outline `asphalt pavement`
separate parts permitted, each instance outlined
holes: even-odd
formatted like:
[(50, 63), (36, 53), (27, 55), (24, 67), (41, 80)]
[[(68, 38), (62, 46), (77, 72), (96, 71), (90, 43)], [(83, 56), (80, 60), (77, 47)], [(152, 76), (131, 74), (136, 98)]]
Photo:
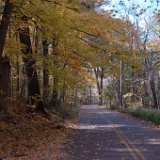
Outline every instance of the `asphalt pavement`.
[(142, 122), (119, 113), (114, 111), (107, 110), (98, 106), (94, 105), (85, 105), (81, 106), (79, 118), (77, 124), (71, 127), (71, 134), (67, 138), (65, 145), (65, 150), (69, 156), (66, 160), (160, 160), (160, 131), (155, 130), (153, 127), (145, 126)]

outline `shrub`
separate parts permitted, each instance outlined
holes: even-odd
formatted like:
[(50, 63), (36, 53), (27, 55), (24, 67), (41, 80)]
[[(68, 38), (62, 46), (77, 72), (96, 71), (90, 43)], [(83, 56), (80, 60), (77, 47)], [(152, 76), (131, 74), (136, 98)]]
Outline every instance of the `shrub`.
[(158, 125), (160, 125), (160, 111), (151, 109), (145, 109), (141, 108), (131, 109), (125, 108), (120, 110), (121, 112), (131, 114), (133, 116), (140, 118), (144, 120), (151, 121)]

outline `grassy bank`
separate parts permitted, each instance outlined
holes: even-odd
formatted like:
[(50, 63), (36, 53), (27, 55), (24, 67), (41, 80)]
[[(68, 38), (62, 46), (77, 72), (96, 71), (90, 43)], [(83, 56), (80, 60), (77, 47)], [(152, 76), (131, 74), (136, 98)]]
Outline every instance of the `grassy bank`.
[(143, 109), (141, 108), (131, 109), (126, 108), (124, 109), (119, 110), (124, 113), (126, 113), (132, 115), (132, 116), (140, 118), (140, 119), (150, 121), (158, 125), (160, 125), (160, 111), (151, 109)]

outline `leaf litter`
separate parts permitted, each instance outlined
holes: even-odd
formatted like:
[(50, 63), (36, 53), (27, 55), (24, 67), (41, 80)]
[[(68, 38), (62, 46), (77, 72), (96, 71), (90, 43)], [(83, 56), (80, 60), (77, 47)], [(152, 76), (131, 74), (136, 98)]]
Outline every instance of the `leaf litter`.
[(31, 113), (28, 113), (27, 107), (23, 105), (14, 105), (9, 107), (9, 116), (10, 117), (5, 120), (0, 120), (0, 160), (30, 160), (28, 159), (35, 160), (59, 160), (63, 159), (68, 156), (67, 155), (64, 150), (63, 148), (63, 144), (68, 133), (68, 129), (65, 129), (65, 123), (64, 119), (54, 114), (50, 115), (50, 119), (46, 118), (43, 114), (35, 112)]

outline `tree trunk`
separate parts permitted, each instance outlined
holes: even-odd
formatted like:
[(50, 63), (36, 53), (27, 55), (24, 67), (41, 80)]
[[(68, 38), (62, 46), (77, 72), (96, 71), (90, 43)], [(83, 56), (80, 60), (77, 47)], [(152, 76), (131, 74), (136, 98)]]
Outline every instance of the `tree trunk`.
[[(43, 72), (43, 100), (46, 105), (48, 102), (49, 87), (49, 76), (47, 67), (45, 63), (45, 60), (43, 64), (44, 65)], [(43, 40), (43, 55), (45, 59), (48, 55), (48, 45), (47, 40)]]
[(3, 53), (6, 40), (8, 29), (10, 21), (11, 16), (13, 9), (13, 2), (12, 4), (11, 0), (7, 0), (5, 3), (5, 7), (3, 13), (2, 20), (0, 26), (0, 58), (2, 58)]
[(63, 86), (61, 92), (59, 102), (60, 100), (60, 107), (62, 104), (62, 108), (65, 104), (65, 100), (66, 92), (66, 84), (64, 79)]
[(91, 105), (92, 103), (92, 85), (90, 85), (89, 88), (89, 99)]
[(52, 104), (53, 108), (57, 110), (58, 112), (59, 110), (59, 106), (60, 108), (59, 103), (59, 101), (57, 88), (58, 84), (58, 78), (54, 78), (54, 83), (52, 95)]
[(123, 63), (124, 62), (120, 61), (120, 76), (119, 85), (120, 83), (119, 88), (119, 102), (121, 107), (123, 107), (124, 106), (123, 101), (123, 93), (124, 83), (123, 70)]
[(154, 108), (158, 109), (158, 103), (156, 91), (155, 87), (155, 83), (154, 80), (153, 75), (151, 75), (150, 84), (150, 86), (152, 93), (153, 98)]
[(0, 65), (0, 111), (8, 112), (7, 111), (7, 102), (8, 102), (7, 98), (9, 97), (10, 93), (10, 66), (9, 59), (7, 58), (1, 58)]
[(20, 77), (19, 79), (20, 73), (20, 69), (18, 57), (17, 55), (16, 66), (16, 72), (17, 76), (16, 81), (16, 96), (18, 99), (19, 101), (20, 97), (19, 91), (20, 89)]
[(149, 108), (149, 103), (150, 99), (149, 101), (149, 95), (148, 88), (146, 83), (145, 81), (143, 85), (144, 93), (142, 95), (142, 103), (144, 108)]
[(101, 68), (100, 79), (100, 105), (103, 105), (103, 86), (104, 74), (104, 70), (105, 69)]
[(100, 71), (99, 67), (95, 68), (94, 69), (95, 75), (97, 83), (97, 87), (99, 96), (99, 105), (103, 105), (103, 84), (104, 74), (104, 70), (101, 66), (101, 70)]
[(158, 87), (157, 86), (158, 89), (157, 97), (158, 103), (158, 109), (160, 109), (160, 77), (158, 75), (158, 85), (157, 83)]
[(10, 66), (9, 59), (7, 57), (3, 58), (3, 53), (5, 45), (8, 29), (10, 21), (10, 19), (13, 9), (13, 3), (9, 0), (8, 0), (5, 2), (5, 6), (4, 9), (0, 26), (0, 111), (7, 111), (7, 98), (9, 94), (10, 84)]
[[(54, 75), (53, 84), (52, 101), (51, 99), (51, 102), (52, 106), (55, 110), (59, 111), (60, 107), (60, 100), (58, 92), (58, 88), (57, 90), (58, 86), (58, 84), (59, 80), (58, 75)], [(58, 67), (59, 64), (57, 60), (57, 55), (58, 57), (56, 50), (55, 52), (55, 48), (57, 44), (56, 45), (56, 41), (53, 37), (52, 48), (52, 49), (54, 56), (54, 62), (53, 60), (54, 65)]]
[(28, 103), (30, 103), (32, 105), (36, 105), (38, 111), (44, 111), (44, 107), (41, 98), (40, 91), (38, 79), (37, 72), (35, 68), (35, 61), (33, 57), (32, 56), (32, 49), (30, 37), (29, 28), (27, 27), (25, 27), (19, 30), (20, 43), (21, 42), (24, 46), (25, 44), (25, 48), (22, 50), (23, 52), (27, 57), (23, 60), (25, 64), (26, 74), (27, 80), (28, 98)]

